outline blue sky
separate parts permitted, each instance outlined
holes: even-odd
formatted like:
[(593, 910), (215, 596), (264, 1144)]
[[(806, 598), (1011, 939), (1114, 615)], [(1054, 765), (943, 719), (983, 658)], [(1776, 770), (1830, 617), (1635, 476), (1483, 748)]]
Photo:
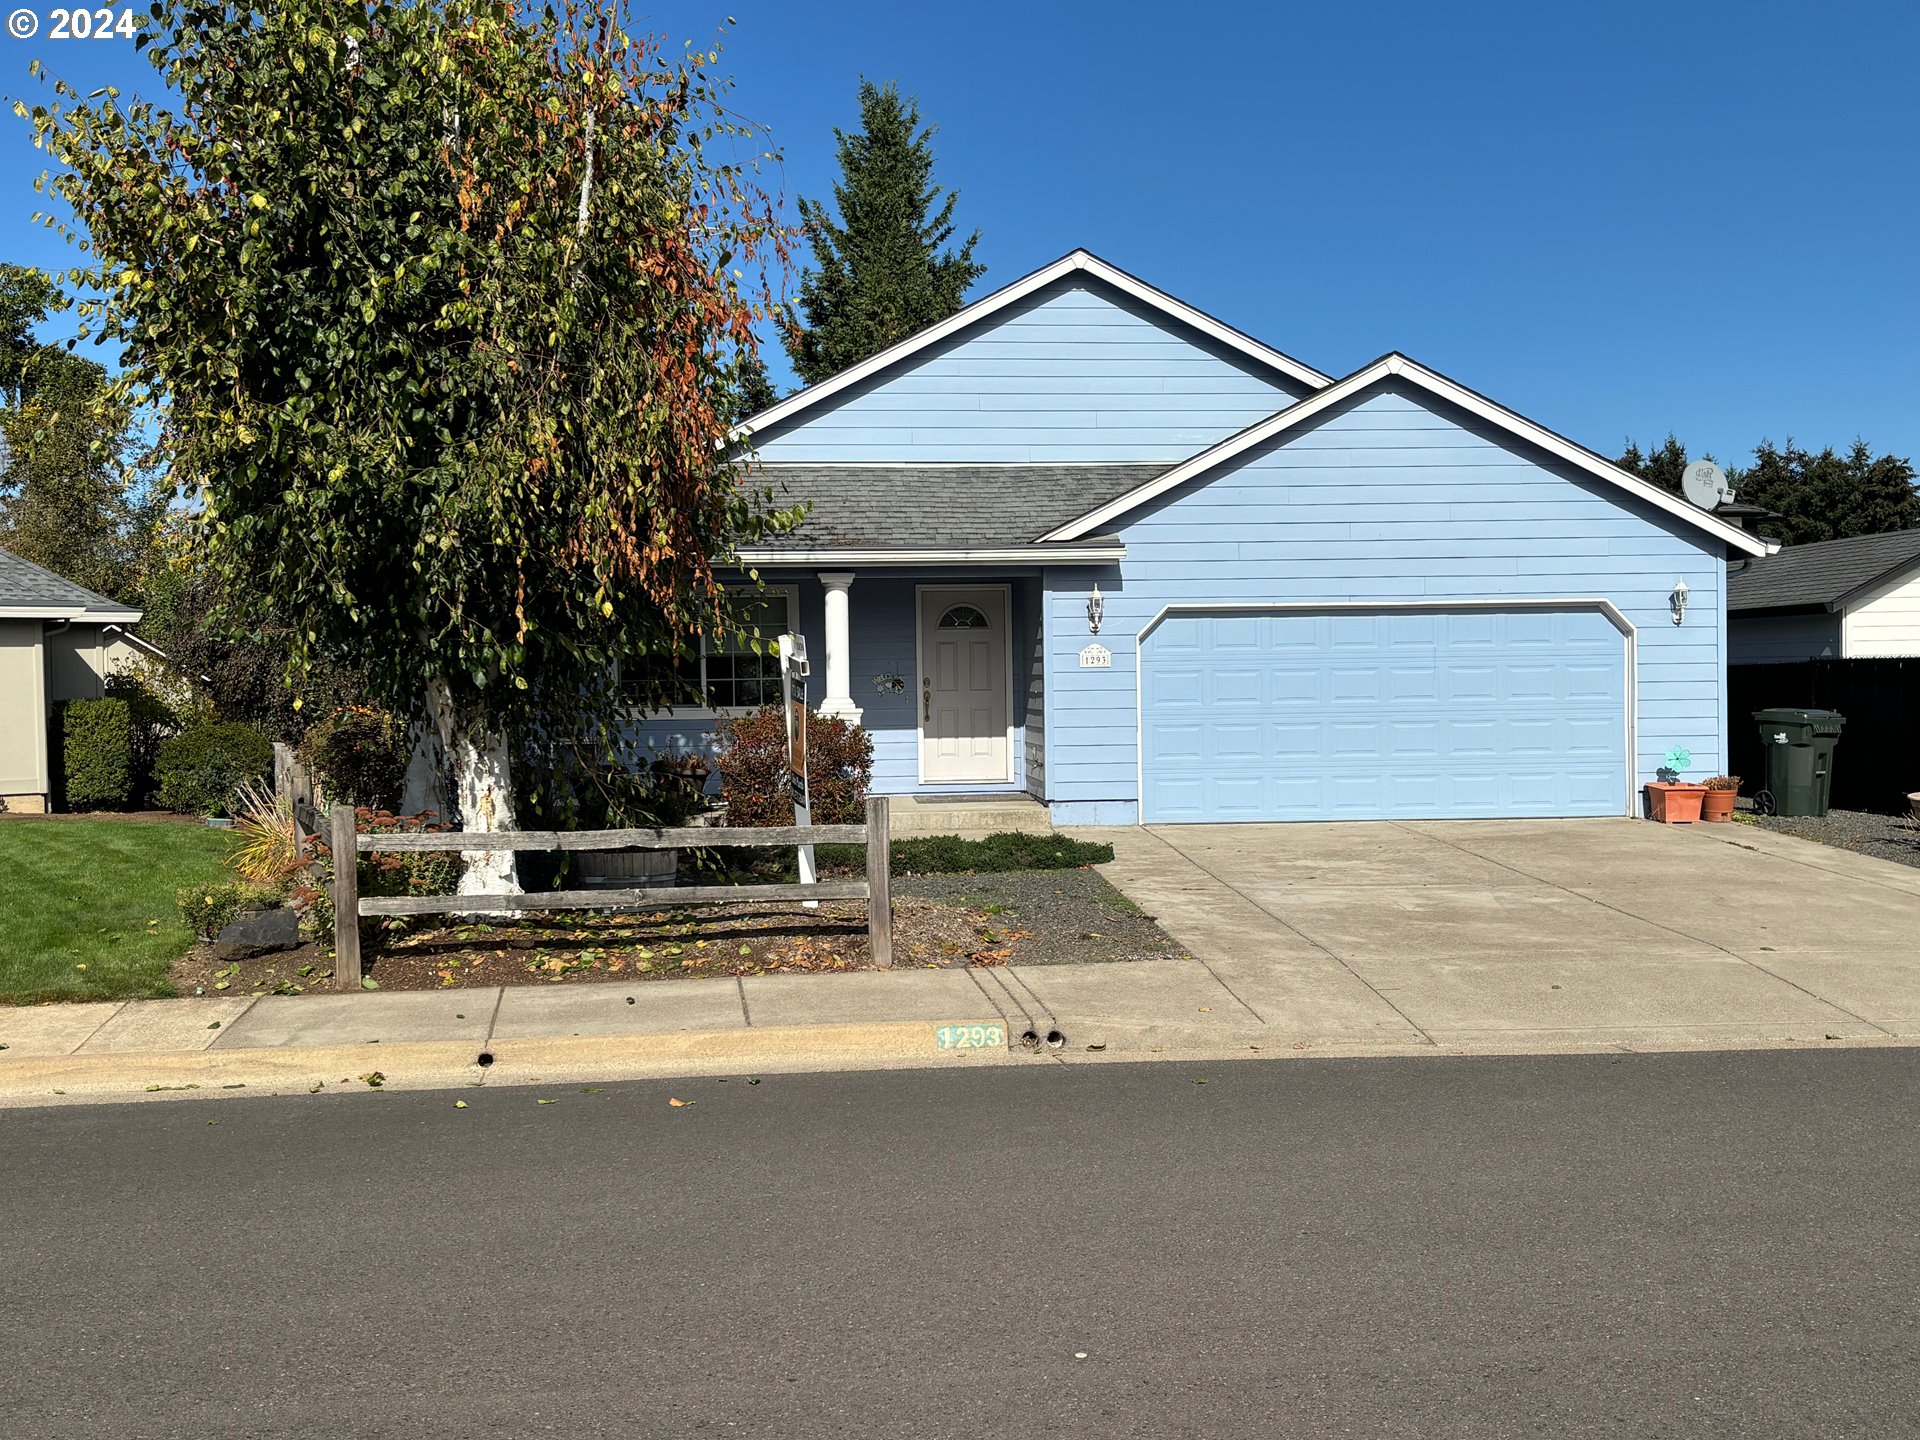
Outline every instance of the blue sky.
[[(1252, 5), (1095, 3), (741, 3), (657, 5), (653, 28), (704, 42), (733, 14), (728, 53), (739, 111), (773, 129), (789, 194), (823, 195), (833, 179), (831, 126), (851, 124), (857, 78), (898, 79), (938, 124), (939, 179), (962, 190), (958, 219), (983, 231), (981, 294), (1081, 245), (1330, 374), (1396, 348), (1605, 453), (1676, 430), (1694, 451), (1740, 460), (1761, 437), (1920, 454), (1920, 96), (1910, 70), (1920, 46), (1920, 4), (1733, 3)], [(25, 63), (36, 54), (79, 86), (147, 81), (129, 44), (0, 40), (0, 76), (9, 95), (34, 94)], [(9, 259), (64, 264), (58, 241), (27, 224), (41, 158), (10, 115), (0, 145)]]

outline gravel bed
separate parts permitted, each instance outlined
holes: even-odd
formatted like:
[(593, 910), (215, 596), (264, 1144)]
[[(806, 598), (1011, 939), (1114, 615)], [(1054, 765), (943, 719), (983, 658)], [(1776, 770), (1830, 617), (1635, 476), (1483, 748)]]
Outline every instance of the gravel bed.
[(902, 876), (893, 882), (894, 894), (934, 899), (995, 917), (1007, 933), (1019, 936), (1011, 946), (1011, 964), (1091, 963), (1184, 957), (1186, 952), (1141, 910), (1092, 869)]
[(1825, 818), (1764, 816), (1748, 816), (1760, 827), (1906, 865), (1920, 867), (1920, 825), (1908, 816), (1891, 816), (1867, 812), (1833, 809)]

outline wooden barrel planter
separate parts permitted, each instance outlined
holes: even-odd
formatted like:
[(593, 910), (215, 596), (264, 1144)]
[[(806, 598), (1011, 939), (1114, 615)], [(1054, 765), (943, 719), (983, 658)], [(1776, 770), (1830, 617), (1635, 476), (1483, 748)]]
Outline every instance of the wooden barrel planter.
[(678, 849), (579, 850), (572, 856), (579, 885), (589, 888), (664, 888), (676, 885)]

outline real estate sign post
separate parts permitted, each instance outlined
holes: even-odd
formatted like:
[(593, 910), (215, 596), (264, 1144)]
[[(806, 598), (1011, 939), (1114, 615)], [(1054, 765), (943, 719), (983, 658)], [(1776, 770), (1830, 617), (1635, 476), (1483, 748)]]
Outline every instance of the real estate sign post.
[[(807, 773), (807, 725), (808, 703), (807, 682), (810, 671), (804, 636), (783, 633), (778, 639), (788, 754), (787, 784), (793, 803), (796, 827), (811, 826), (810, 801)], [(801, 884), (816, 884), (815, 855), (813, 845), (798, 846), (798, 873)], [(818, 901), (803, 902), (810, 908), (817, 907)]]

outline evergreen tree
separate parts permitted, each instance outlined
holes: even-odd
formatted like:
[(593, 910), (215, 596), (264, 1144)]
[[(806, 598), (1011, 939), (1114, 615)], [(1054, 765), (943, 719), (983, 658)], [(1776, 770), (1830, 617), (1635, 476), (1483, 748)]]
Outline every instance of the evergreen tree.
[(878, 86), (864, 79), (859, 88), (860, 132), (835, 131), (842, 178), (833, 189), (838, 222), (823, 203), (802, 198), (800, 204), (817, 264), (803, 276), (798, 303), (805, 324), (796, 323), (783, 338), (795, 369), (804, 384), (818, 383), (959, 310), (967, 289), (985, 269), (971, 258), (980, 233), (976, 231), (956, 250), (941, 252), (955, 232), (952, 217), (959, 193), (932, 184), (934, 126), (923, 127), (916, 98), (901, 96), (895, 83)]
[(33, 333), (64, 300), (42, 272), (12, 264), (0, 264), (0, 547), (121, 602), (136, 599), (153, 538), (169, 497), (165, 486), (143, 467), (132, 412), (111, 393), (111, 378), (101, 365), (72, 353), (65, 344), (40, 342)]
[[(1725, 467), (1737, 500), (1775, 512), (1775, 517), (1758, 522), (1757, 532), (1792, 545), (1920, 527), (1920, 494), (1913, 465), (1908, 458), (1874, 454), (1864, 440), (1857, 440), (1844, 455), (1828, 447), (1816, 454), (1795, 446), (1790, 439), (1782, 448), (1766, 440), (1756, 447), (1751, 467)], [(1688, 459), (1687, 449), (1670, 433), (1662, 445), (1644, 452), (1630, 440), (1616, 465), (1677, 494)]]
[(1624, 453), (1615, 462), (1620, 468), (1676, 494), (1682, 493), (1682, 478), (1688, 462), (1687, 450), (1670, 431), (1663, 444), (1643, 453), (1636, 441), (1628, 440)]
[(1754, 452), (1754, 464), (1732, 478), (1740, 500), (1777, 512), (1779, 520), (1761, 522), (1760, 532), (1793, 545), (1920, 527), (1920, 492), (1915, 489), (1915, 469), (1907, 458), (1888, 455), (1874, 456), (1864, 440), (1858, 440), (1842, 455), (1829, 447), (1816, 454), (1797, 447), (1789, 440), (1783, 448), (1764, 441)]
[(729, 424), (737, 424), (772, 406), (780, 397), (757, 351), (742, 348), (732, 376), (718, 408)]

